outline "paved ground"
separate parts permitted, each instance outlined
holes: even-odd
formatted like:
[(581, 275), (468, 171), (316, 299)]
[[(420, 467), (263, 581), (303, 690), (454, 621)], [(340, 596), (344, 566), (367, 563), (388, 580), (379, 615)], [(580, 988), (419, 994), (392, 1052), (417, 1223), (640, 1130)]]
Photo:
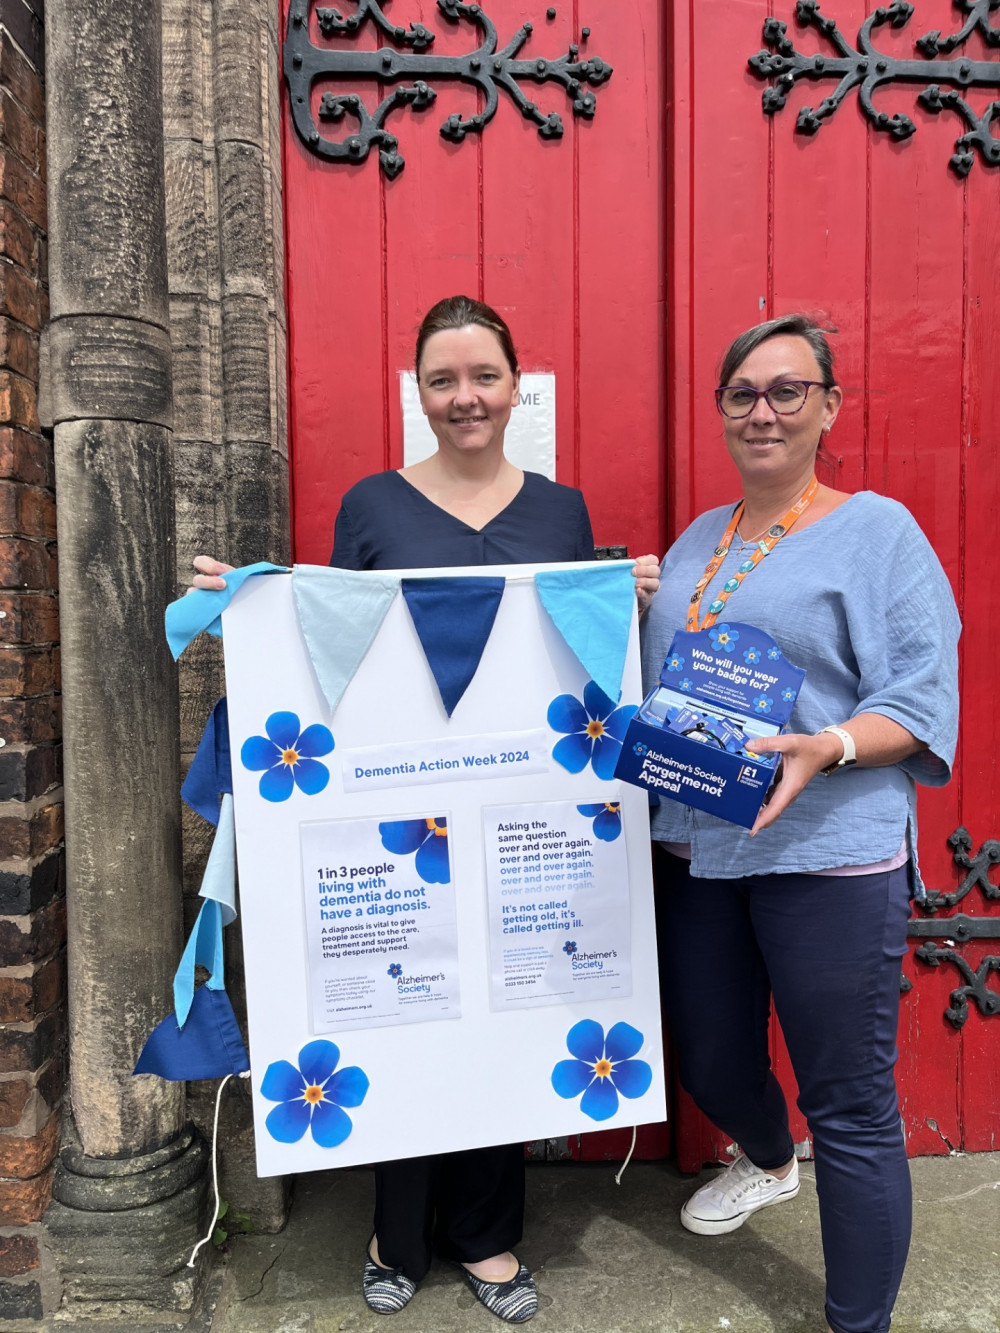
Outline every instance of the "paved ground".
[[(699, 1238), (682, 1230), (676, 1214), (692, 1183), (664, 1164), (632, 1164), (618, 1188), (610, 1165), (529, 1166), (526, 1239), (519, 1252), (535, 1271), (542, 1303), (531, 1333), (824, 1333), (822, 1269), (812, 1165), (803, 1168), (803, 1186), (796, 1200), (762, 1212), (729, 1237)], [(498, 1333), (501, 1324), (481, 1308), (454, 1269), (437, 1264), (408, 1308), (391, 1319), (370, 1314), (360, 1294), (362, 1252), (370, 1230), (372, 1179), (367, 1171), (353, 1170), (300, 1177), (289, 1226), (279, 1236), (243, 1237), (235, 1242), (198, 1326), (207, 1333)], [(1000, 1333), (1000, 1153), (914, 1160), (914, 1242), (893, 1325), (894, 1333)]]

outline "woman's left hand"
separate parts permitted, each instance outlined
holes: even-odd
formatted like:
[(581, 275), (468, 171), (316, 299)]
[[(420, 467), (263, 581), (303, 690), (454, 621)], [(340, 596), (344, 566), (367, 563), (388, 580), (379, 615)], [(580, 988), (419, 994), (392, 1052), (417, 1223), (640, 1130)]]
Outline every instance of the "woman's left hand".
[(791, 805), (805, 787), (824, 769), (837, 762), (843, 753), (843, 743), (832, 733), (822, 733), (815, 735), (794, 733), (783, 735), (754, 739), (752, 749), (758, 754), (780, 752), (783, 756), (780, 776), (769, 801), (761, 810), (750, 832), (752, 836), (776, 821), (786, 808)]
[(640, 616), (646, 611), (659, 587), (660, 562), (655, 555), (644, 555), (636, 559), (632, 570), (635, 581), (635, 589), (638, 606), (638, 612)]

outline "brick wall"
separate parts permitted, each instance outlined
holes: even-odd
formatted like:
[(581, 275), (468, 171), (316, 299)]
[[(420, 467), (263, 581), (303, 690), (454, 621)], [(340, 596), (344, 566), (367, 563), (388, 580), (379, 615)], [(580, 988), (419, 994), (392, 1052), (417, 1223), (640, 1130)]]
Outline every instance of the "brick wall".
[(64, 1085), (64, 1027), (65, 912), (63, 892), (58, 630), (52, 448), (40, 431), (37, 408), (39, 330), (46, 319), (45, 237), (46, 223), (42, 0), (0, 0), (0, 823), (0, 1318), (37, 1318), (43, 1313), (41, 1228), (35, 1226), (48, 1204), (59, 1137), (59, 1107)]

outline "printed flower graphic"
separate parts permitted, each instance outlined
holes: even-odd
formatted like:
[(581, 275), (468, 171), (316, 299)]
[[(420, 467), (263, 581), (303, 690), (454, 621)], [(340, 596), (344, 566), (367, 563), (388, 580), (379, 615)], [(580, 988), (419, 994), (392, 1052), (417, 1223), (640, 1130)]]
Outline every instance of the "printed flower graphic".
[(668, 671), (673, 672), (678, 672), (682, 670), (686, 659), (681, 655), (674, 653), (668, 657), (665, 664)]
[(335, 748), (334, 738), (328, 727), (315, 723), (302, 730), (298, 714), (283, 711), (272, 713), (265, 722), (266, 736), (252, 736), (245, 741), (241, 750), (241, 763), (250, 771), (264, 770), (259, 782), (259, 794), (270, 802), (279, 802), (289, 799), (296, 784), (305, 795), (315, 795), (324, 790), (329, 780), (329, 769), (316, 758), (328, 754)]
[(571, 773), (579, 773), (590, 762), (596, 775), (605, 781), (613, 777), (627, 725), (637, 710), (636, 704), (619, 707), (592, 681), (588, 681), (583, 693), (583, 703), (570, 694), (560, 695), (550, 703), (547, 713), (548, 725), (555, 731), (566, 733), (553, 748), (553, 758)]
[(727, 622), (710, 627), (709, 632), (713, 647), (717, 650), (721, 649), (728, 653), (732, 653), (739, 638), (739, 633), (731, 628)]
[(621, 818), (620, 803), (594, 803), (577, 806), (578, 812), (593, 820), (593, 830), (596, 837), (601, 840), (610, 842), (618, 838), (621, 832)]
[(567, 940), (565, 944), (562, 946), (563, 952), (570, 956), (577, 952), (577, 945), (575, 941)]
[(403, 967), (397, 962), (393, 962), (387, 970), (387, 974), (392, 978), (397, 978), (402, 975)]
[(416, 852), (415, 867), (418, 874), (425, 883), (445, 884), (450, 882), (450, 869), (448, 853), (447, 821), (443, 816), (421, 819), (416, 819), (379, 823), (379, 831), (383, 846), (389, 851), (396, 854), (407, 855)]
[(334, 1073), (340, 1058), (339, 1047), (327, 1040), (321, 1039), (310, 1042), (300, 1050), (298, 1067), (283, 1059), (268, 1066), (259, 1090), (264, 1098), (281, 1103), (266, 1116), (266, 1128), (274, 1139), (283, 1143), (297, 1143), (310, 1128), (314, 1140), (322, 1148), (338, 1147), (350, 1134), (354, 1125), (343, 1108), (361, 1106), (369, 1088), (369, 1079), (360, 1067), (351, 1066)]
[(694, 688), (692, 680), (686, 677), (680, 681), (679, 688), (683, 691), (690, 691)]
[(619, 1095), (631, 1099), (639, 1098), (650, 1088), (653, 1072), (647, 1062), (633, 1058), (641, 1048), (644, 1040), (643, 1033), (623, 1022), (616, 1023), (605, 1037), (603, 1027), (594, 1020), (582, 1020), (573, 1026), (567, 1035), (567, 1046), (574, 1059), (561, 1061), (554, 1068), (551, 1077), (552, 1086), (560, 1097), (571, 1099), (583, 1094), (579, 1110), (596, 1121), (607, 1120), (618, 1111)]
[(762, 695), (754, 700), (754, 708), (756, 712), (764, 714), (770, 713), (773, 705), (773, 700), (770, 696)]
[(767, 655), (770, 660), (777, 660), (782, 657), (781, 650), (775, 646), (772, 646), (768, 651)]
[(788, 703), (793, 702), (796, 697), (796, 691), (791, 688), (785, 688), (782, 692), (782, 700)]
[(643, 742), (636, 742), (633, 746), (633, 752), (639, 757), (645, 756), (648, 752), (648, 748)]
[(761, 661), (761, 651), (756, 647), (750, 647), (743, 652), (743, 657), (746, 664), (751, 665), (755, 664)]

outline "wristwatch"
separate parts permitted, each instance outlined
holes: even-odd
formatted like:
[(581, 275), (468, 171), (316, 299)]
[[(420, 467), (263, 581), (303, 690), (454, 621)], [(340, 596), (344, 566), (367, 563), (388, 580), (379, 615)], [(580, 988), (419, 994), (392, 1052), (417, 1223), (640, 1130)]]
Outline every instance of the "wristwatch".
[(827, 732), (835, 734), (842, 742), (844, 749), (842, 758), (820, 771), (825, 775), (829, 775), (843, 768), (856, 764), (856, 747), (854, 739), (848, 731), (838, 725), (829, 725), (820, 729), (817, 736)]

